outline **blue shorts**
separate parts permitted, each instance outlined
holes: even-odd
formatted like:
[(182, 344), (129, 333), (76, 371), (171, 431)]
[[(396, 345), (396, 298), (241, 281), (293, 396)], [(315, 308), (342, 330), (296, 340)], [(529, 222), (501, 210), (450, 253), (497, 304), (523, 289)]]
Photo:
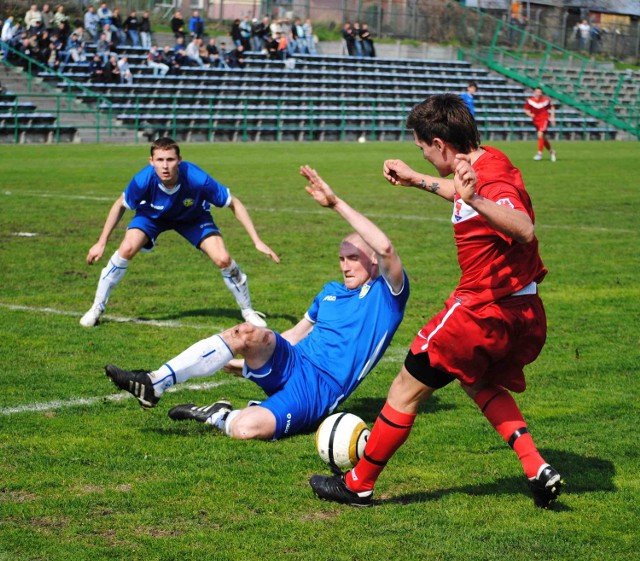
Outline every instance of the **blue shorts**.
[(154, 219), (144, 216), (136, 214), (129, 224), (127, 229), (138, 229), (142, 231), (146, 234), (150, 241), (143, 249), (149, 251), (153, 249), (155, 245), (157, 237), (162, 233), (169, 230), (174, 230), (190, 242), (194, 247), (199, 248), (201, 242), (208, 236), (219, 233), (219, 230), (210, 213), (204, 211), (200, 216), (188, 223), (179, 222), (170, 220)]
[(344, 399), (344, 395), (332, 383), (327, 381), (322, 372), (316, 367), (293, 345), (274, 332), (276, 339), (276, 345), (273, 355), (267, 363), (258, 369), (251, 369), (245, 366), (243, 373), (244, 377), (254, 382), (262, 388), (269, 397), (259, 404), (273, 413), (276, 419), (276, 428), (273, 439), (278, 439), (312, 429), (316, 423), (329, 413)]

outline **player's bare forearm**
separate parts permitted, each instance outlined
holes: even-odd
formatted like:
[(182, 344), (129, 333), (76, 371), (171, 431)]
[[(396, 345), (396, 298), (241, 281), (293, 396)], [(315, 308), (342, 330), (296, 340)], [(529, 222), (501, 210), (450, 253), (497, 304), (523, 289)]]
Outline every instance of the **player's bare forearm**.
[(303, 339), (313, 330), (314, 324), (309, 321), (305, 317), (293, 327), (285, 331), (280, 334), (283, 338), (291, 344), (294, 345)]
[(86, 258), (87, 263), (91, 265), (101, 258), (110, 236), (126, 211), (126, 207), (124, 205), (124, 198), (122, 194), (112, 206), (108, 214), (104, 225), (98, 240), (90, 249)]
[(435, 177), (417, 172), (400, 160), (386, 160), (383, 165), (383, 177), (390, 183), (395, 186), (401, 185), (402, 186), (412, 187), (438, 195), (446, 200), (452, 201), (455, 193), (455, 189), (452, 180)]
[(234, 214), (235, 217), (245, 229), (253, 242), (256, 249), (261, 252), (269, 256), (274, 262), (279, 263), (280, 259), (270, 247), (262, 241), (257, 232), (250, 216), (246, 208), (240, 200), (235, 197), (232, 197), (232, 201), (229, 207)]

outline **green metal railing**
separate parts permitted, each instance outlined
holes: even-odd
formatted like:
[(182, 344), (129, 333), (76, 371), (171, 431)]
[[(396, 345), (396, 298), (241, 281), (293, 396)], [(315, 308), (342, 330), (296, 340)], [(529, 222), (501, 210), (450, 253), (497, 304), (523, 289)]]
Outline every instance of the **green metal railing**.
[(640, 138), (640, 79), (633, 73), (613, 71), (610, 66), (598, 63), (579, 54), (569, 51), (513, 25), (508, 24), (485, 13), (469, 9), (470, 18), (476, 19), (475, 33), (471, 40), (471, 47), (460, 49), (460, 57), (469, 60), (474, 60), (506, 76), (531, 87), (541, 86), (546, 93), (564, 103)]
[[(21, 130), (27, 129), (30, 125), (23, 125), (19, 120), (20, 107), (26, 100), (51, 99), (55, 100), (55, 110), (43, 109), (37, 112), (52, 113), (55, 117), (55, 122), (50, 125), (55, 142), (59, 142), (61, 136), (71, 128), (75, 128), (79, 132), (86, 131), (88, 135), (95, 135), (95, 142), (100, 142), (105, 136), (110, 137), (114, 130), (112, 103), (105, 97), (95, 93), (83, 85), (74, 81), (45, 65), (25, 55), (19, 51), (0, 41), (0, 47), (9, 52), (9, 58), (3, 57), (0, 61), (6, 66), (22, 69), (27, 82), (26, 93), (15, 94), (14, 109), (14, 141), (18, 142)], [(39, 72), (46, 72), (58, 78), (58, 85), (64, 84), (64, 88), (51, 86), (37, 76)], [(82, 104), (77, 99), (78, 92), (82, 92), (94, 106)], [(90, 117), (93, 122), (89, 124), (78, 124), (78, 120), (74, 116)], [(46, 94), (33, 92), (36, 83), (51, 92)]]

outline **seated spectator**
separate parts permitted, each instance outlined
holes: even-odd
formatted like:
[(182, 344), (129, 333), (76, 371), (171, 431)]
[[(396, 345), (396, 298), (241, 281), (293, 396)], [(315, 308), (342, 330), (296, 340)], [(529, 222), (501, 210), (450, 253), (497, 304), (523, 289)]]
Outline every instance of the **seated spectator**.
[(121, 84), (120, 74), (120, 70), (118, 64), (117, 58), (115, 55), (111, 55), (108, 62), (103, 68), (103, 79), (105, 83), (116, 84)]
[(65, 13), (63, 5), (57, 5), (56, 12), (53, 17), (53, 28), (59, 32), (60, 39), (66, 40), (70, 32), (70, 23), (69, 18)]
[(169, 70), (168, 74), (177, 75), (180, 71), (180, 65), (175, 58), (171, 51), (170, 47), (166, 44), (163, 49), (160, 53), (159, 62), (168, 66)]
[(129, 85), (133, 84), (133, 77), (128, 61), (128, 57), (125, 55), (118, 60), (117, 64), (120, 71), (120, 79), (121, 83), (125, 83)]
[(245, 58), (244, 49), (243, 45), (239, 45), (238, 47), (229, 53), (228, 58), (228, 64), (230, 68), (239, 69), (245, 68)]
[(180, 35), (184, 40), (185, 36), (185, 23), (182, 15), (180, 11), (176, 11), (170, 22), (170, 26), (176, 40)]
[(206, 65), (200, 55), (200, 50), (201, 40), (194, 35), (191, 41), (190, 41), (185, 50), (187, 55), (190, 59), (196, 63), (196, 65), (202, 68)]
[(84, 18), (84, 28), (89, 36), (89, 41), (95, 41), (98, 36), (98, 31), (100, 19), (96, 13), (94, 7), (91, 5), (89, 5), (85, 13)]
[(74, 31), (69, 38), (65, 47), (63, 65), (67, 65), (70, 59), (77, 63), (86, 61), (85, 44), (80, 39), (77, 32)]
[[(107, 38), (107, 34), (104, 30), (103, 32), (101, 32), (98, 40), (96, 44), (96, 53), (100, 56), (102, 61), (102, 65), (106, 64), (108, 60), (110, 54), (113, 49), (113, 44), (109, 42)], [(108, 30), (109, 23), (105, 26)]]
[(198, 10), (194, 10), (190, 19), (189, 24), (189, 30), (191, 37), (202, 38), (204, 34), (205, 28), (204, 19), (200, 15)]
[(272, 35), (270, 33), (265, 43), (265, 47), (267, 52), (267, 54), (270, 60), (278, 60), (278, 40)]
[(164, 76), (168, 73), (170, 69), (168, 65), (162, 61), (162, 55), (158, 50), (158, 46), (155, 44), (153, 44), (150, 49), (147, 55), (147, 64), (153, 71), (153, 76)]
[(90, 81), (96, 83), (102, 83), (104, 79), (104, 69), (103, 71), (104, 64), (100, 56), (97, 52), (89, 63)]
[(141, 19), (139, 28), (140, 36), (141, 43), (143, 47), (148, 49), (151, 47), (152, 35), (151, 25), (149, 13), (148, 11), (144, 11)]
[(60, 66), (61, 62), (60, 55), (61, 43), (56, 41), (52, 40), (49, 46), (49, 55), (46, 65), (54, 71), (59, 72), (60, 70)]
[(176, 44), (173, 50), (173, 55), (177, 63), (182, 67), (198, 66), (197, 62), (189, 57), (182, 37), (177, 37)]
[(219, 67), (225, 69), (229, 68), (228, 60), (229, 56), (229, 52), (225, 42), (221, 42), (219, 49)]
[(218, 68), (220, 65), (220, 57), (218, 48), (216, 45), (216, 41), (214, 37), (211, 37), (208, 42), (206, 47), (207, 55), (207, 59), (210, 67), (214, 68)]
[(140, 38), (139, 31), (140, 21), (135, 10), (130, 12), (129, 17), (125, 20), (123, 28), (128, 36), (132, 46), (140, 46)]
[(285, 61), (288, 57), (288, 40), (286, 34), (281, 32), (276, 35), (276, 40), (278, 44), (277, 49), (277, 56), (278, 60)]

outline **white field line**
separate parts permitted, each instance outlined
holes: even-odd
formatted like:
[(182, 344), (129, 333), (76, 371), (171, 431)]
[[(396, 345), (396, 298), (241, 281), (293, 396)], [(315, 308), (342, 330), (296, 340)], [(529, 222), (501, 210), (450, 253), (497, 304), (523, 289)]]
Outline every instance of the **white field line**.
[[(83, 406), (91, 406), (105, 401), (118, 402), (130, 398), (135, 397), (127, 392), (122, 393), (114, 394), (105, 396), (84, 398), (73, 398), (66, 400), (56, 400), (48, 402), (31, 404), (12, 407), (0, 408), (0, 415), (6, 416), (20, 413), (41, 412), (51, 411), (68, 407)], [(182, 385), (170, 388), (166, 392), (176, 392), (184, 390), (193, 390), (197, 391), (215, 388), (230, 382), (230, 380), (197, 384)]]
[[(637, 233), (636, 230), (630, 229), (601, 227), (580, 225), (548, 224), (543, 224), (537, 223), (536, 228), (598, 232), (621, 233)], [(450, 223), (450, 218), (443, 216), (433, 216), (422, 214), (417, 215), (403, 214), (366, 213), (368, 217), (390, 220), (425, 221), (431, 222)], [(49, 198), (105, 201), (110, 202), (115, 199), (111, 198), (94, 196), (70, 195), (60, 195), (51, 193), (37, 192), (30, 192), (26, 193), (19, 193), (21, 197), (27, 196)], [(253, 212), (280, 213), (298, 214), (305, 215), (313, 215), (326, 214), (326, 211), (319, 209), (309, 210), (278, 208), (265, 208), (248, 206), (247, 209)], [(5, 195), (9, 196), (13, 195), (13, 192), (5, 191)]]
[[(225, 328), (211, 324), (210, 325), (196, 324), (186, 324), (179, 321), (146, 320), (144, 319), (113, 316), (106, 314), (101, 317), (114, 322), (125, 323), (131, 323), (155, 326), (158, 327), (184, 328), (191, 328), (201, 330), (207, 330), (213, 333), (223, 332)], [(0, 302), (0, 308), (4, 308), (12, 310), (68, 316), (82, 317), (83, 313), (56, 309), (47, 307), (42, 308), (29, 306), (8, 304)]]

